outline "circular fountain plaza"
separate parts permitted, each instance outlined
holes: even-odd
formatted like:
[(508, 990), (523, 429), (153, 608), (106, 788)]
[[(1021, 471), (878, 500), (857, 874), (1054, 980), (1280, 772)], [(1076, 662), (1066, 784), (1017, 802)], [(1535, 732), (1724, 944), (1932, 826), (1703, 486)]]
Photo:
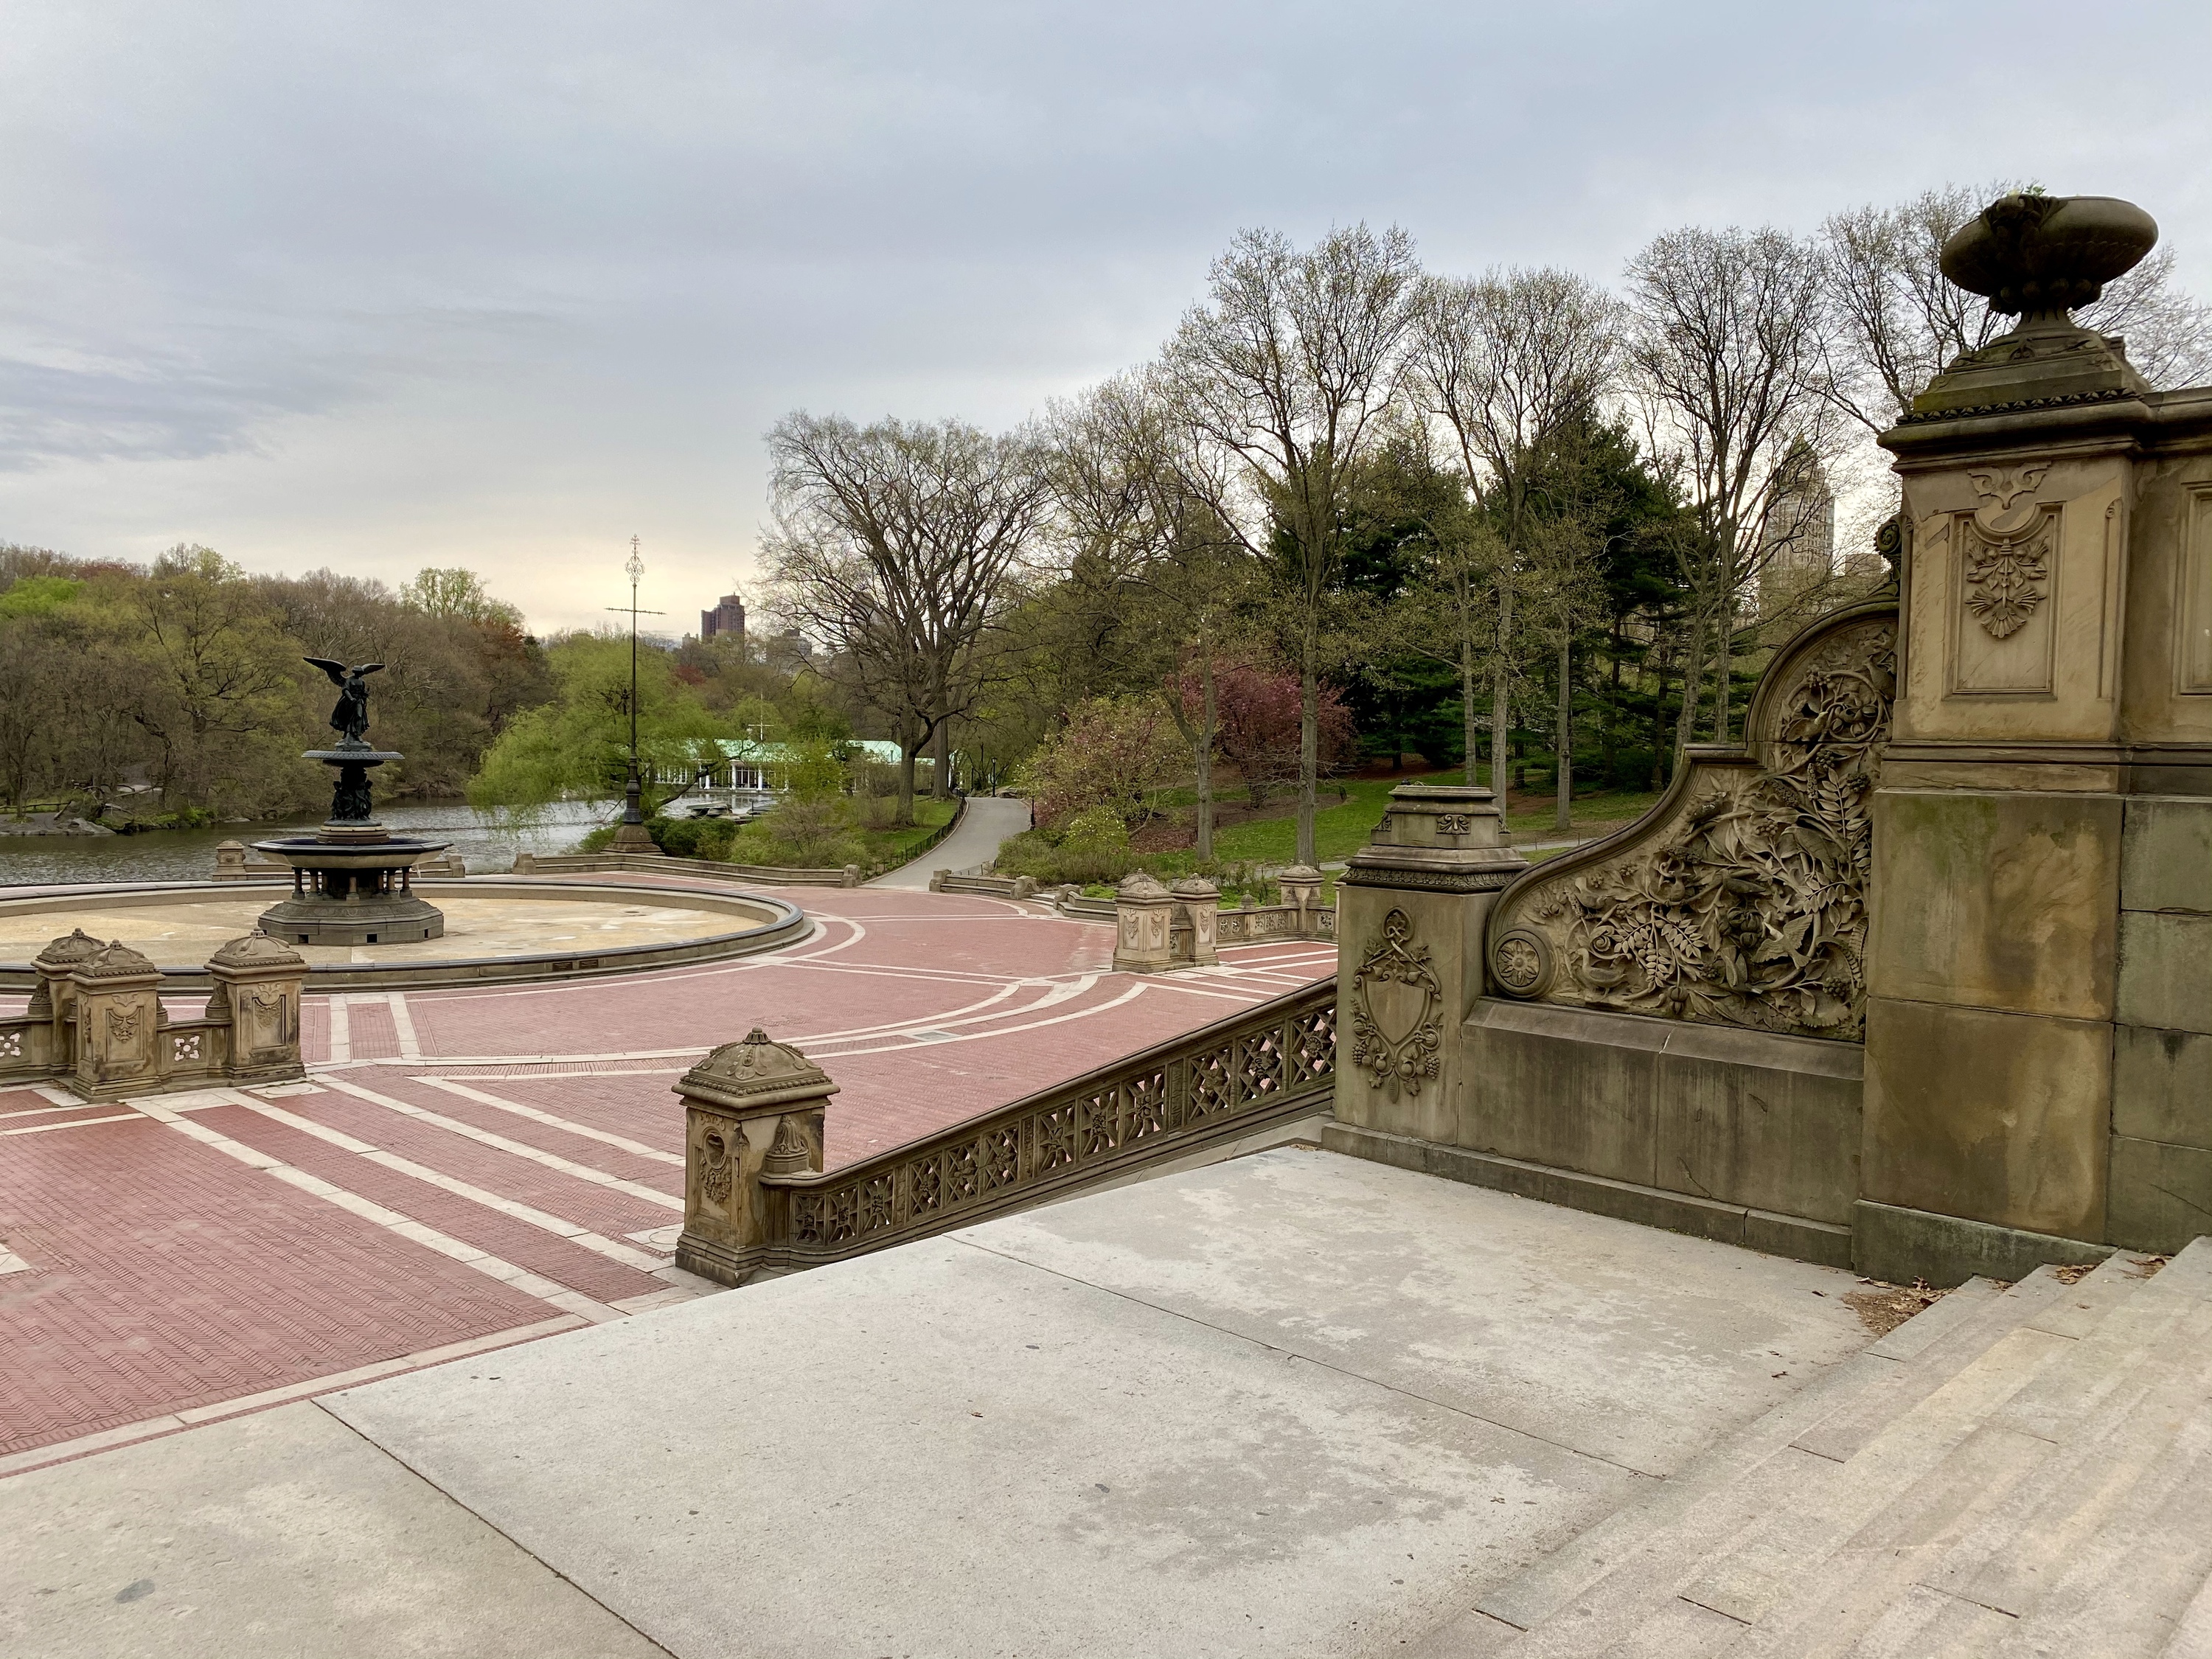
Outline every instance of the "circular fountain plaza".
[[(416, 890), (433, 896), (445, 920), (439, 937), (373, 944), (286, 943), (308, 962), (310, 990), (394, 989), (609, 975), (719, 960), (777, 948), (805, 938), (810, 925), (797, 906), (763, 895), (661, 882), (627, 884), (482, 877), (417, 883)], [(112, 886), (52, 890), (0, 901), (0, 987), (23, 989), (35, 982), (31, 959), (56, 935), (79, 927), (99, 939), (122, 939), (163, 970), (167, 984), (195, 989), (205, 983), (204, 963), (224, 943), (255, 930), (282, 887), (273, 882)]]

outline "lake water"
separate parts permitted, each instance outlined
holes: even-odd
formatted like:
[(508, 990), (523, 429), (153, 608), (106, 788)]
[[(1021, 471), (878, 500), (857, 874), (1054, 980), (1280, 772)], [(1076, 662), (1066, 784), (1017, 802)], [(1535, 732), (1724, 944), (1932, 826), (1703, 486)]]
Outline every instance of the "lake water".
[[(221, 824), (204, 829), (100, 836), (0, 836), (0, 885), (213, 880), (216, 845), (229, 839), (248, 842), (316, 832), (320, 819)], [(561, 802), (524, 827), (480, 819), (463, 800), (404, 803), (378, 807), (378, 817), (391, 832), (449, 842), (473, 873), (505, 872), (520, 851), (554, 854), (573, 850), (585, 832), (618, 816), (621, 802)]]

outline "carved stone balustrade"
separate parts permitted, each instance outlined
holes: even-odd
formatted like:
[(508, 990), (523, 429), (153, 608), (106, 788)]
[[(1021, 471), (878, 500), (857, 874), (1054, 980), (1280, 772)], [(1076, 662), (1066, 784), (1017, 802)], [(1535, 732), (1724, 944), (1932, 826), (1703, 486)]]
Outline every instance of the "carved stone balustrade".
[(40, 975), (22, 1018), (0, 1021), (0, 1082), (53, 1082), (89, 1099), (111, 1100), (200, 1087), (210, 1083), (265, 1083), (301, 1078), (300, 1005), (307, 965), (295, 952), (258, 932), (226, 944), (207, 964), (216, 987), (199, 1019), (173, 1021), (160, 999), (161, 970), (148, 958), (118, 940), (105, 945), (78, 930), (50, 944), (33, 961)]
[(1335, 988), (1323, 981), (963, 1122), (826, 1174), (821, 1172), (821, 1103), (833, 1086), (803, 1055), (759, 1034), (718, 1050), (677, 1085), (687, 1105), (686, 1221), (677, 1265), (726, 1284), (848, 1258), (1029, 1206), (1160, 1164), (1236, 1145), (1329, 1111), (1335, 1062)]
[(1117, 971), (1144, 973), (1164, 971), (1175, 966), (1172, 933), (1176, 899), (1164, 884), (1146, 872), (1139, 871), (1124, 877), (1116, 887), (1115, 900), (1116, 942), (1111, 965)]
[(720, 1047), (685, 1073), (675, 1087), (686, 1106), (685, 1218), (676, 1255), (678, 1267), (726, 1285), (738, 1285), (771, 1263), (778, 1243), (789, 1236), (788, 1204), (783, 1194), (763, 1189), (763, 1176), (818, 1171), (822, 1168), (823, 1109), (837, 1087), (797, 1048), (773, 1042), (757, 1027), (743, 1041)]

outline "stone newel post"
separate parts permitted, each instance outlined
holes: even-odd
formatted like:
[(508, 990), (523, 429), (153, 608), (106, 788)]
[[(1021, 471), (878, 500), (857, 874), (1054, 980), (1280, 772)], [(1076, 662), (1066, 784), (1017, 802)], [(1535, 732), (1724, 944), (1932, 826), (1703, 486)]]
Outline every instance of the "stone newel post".
[(1176, 901), (1165, 886), (1147, 872), (1138, 871), (1122, 878), (1115, 893), (1116, 941), (1112, 963), (1114, 970), (1141, 973), (1167, 970), (1173, 965), (1172, 923)]
[(69, 1069), (73, 1062), (67, 1023), (73, 1018), (75, 989), (71, 976), (77, 967), (97, 957), (102, 948), (100, 942), (77, 928), (70, 935), (53, 939), (33, 961), (40, 978), (27, 1003), (26, 1016), (50, 1021), (49, 1063), (58, 1071)]
[(1884, 438), (1904, 485), (1905, 528), (1899, 696), (1873, 808), (1875, 862), (1869, 958), (1863, 1193), (1855, 1223), (1861, 1272), (2014, 1279), (2039, 1261), (2066, 1259), (2069, 1241), (2171, 1250), (2205, 1229), (2212, 1204), (2212, 391), (2154, 392), (2127, 362), (2120, 342), (2075, 325), (2067, 314), (2148, 252), (2156, 227), (2131, 204), (2099, 198), (2007, 197), (1960, 230), (1943, 251), (1945, 274), (2023, 320), (2014, 331), (1954, 362)]
[(824, 1107), (836, 1085), (797, 1048), (772, 1042), (757, 1027), (742, 1042), (721, 1046), (685, 1073), (675, 1088), (686, 1103), (685, 1218), (675, 1258), (679, 1268), (734, 1286), (772, 1262), (769, 1246), (773, 1239), (789, 1237), (788, 1218), (772, 1216), (769, 1206), (788, 1200), (759, 1184), (763, 1174), (797, 1174), (822, 1170)]
[(1483, 989), (1484, 921), (1497, 893), (1528, 866), (1504, 842), (1502, 819), (1491, 790), (1407, 782), (1397, 787), (1369, 846), (1355, 854), (1339, 885), (1337, 918), (1340, 1055), (1334, 1114), (1344, 1123), (1448, 1144), (1458, 1144), (1462, 1025)]
[(209, 960), (208, 969), (216, 984), (206, 1007), (209, 1018), (229, 1018), (231, 1028), (225, 1077), (236, 1083), (264, 1083), (304, 1077), (300, 1045), (300, 1001), (307, 964), (295, 951), (258, 930), (226, 944)]
[(1177, 880), (1170, 890), (1176, 901), (1175, 930), (1189, 929), (1189, 955), (1184, 965), (1209, 965), (1218, 963), (1219, 890), (1213, 882), (1196, 875)]
[(1297, 931), (1299, 938), (1315, 938), (1318, 926), (1316, 914), (1324, 882), (1322, 872), (1314, 866), (1297, 864), (1283, 869), (1277, 879), (1282, 903), (1293, 908), (1297, 915)]
[(161, 1087), (159, 970), (149, 959), (117, 940), (72, 969), (70, 981), (76, 1036), (73, 1070), (63, 1079), (74, 1091), (89, 1099), (111, 1099), (156, 1091)]

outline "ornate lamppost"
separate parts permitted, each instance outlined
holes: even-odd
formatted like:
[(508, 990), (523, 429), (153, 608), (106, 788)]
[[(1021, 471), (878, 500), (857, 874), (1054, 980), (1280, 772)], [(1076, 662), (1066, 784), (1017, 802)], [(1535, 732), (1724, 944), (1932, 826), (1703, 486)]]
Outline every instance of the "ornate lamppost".
[(640, 538), (632, 536), (629, 556), (624, 568), (629, 578), (631, 595), (628, 607), (607, 607), (613, 611), (627, 611), (629, 617), (630, 649), (629, 701), (629, 754), (623, 817), (611, 843), (613, 851), (626, 853), (653, 854), (659, 851), (646, 828), (641, 804), (641, 785), (638, 732), (637, 619), (641, 614), (663, 614), (654, 611), (641, 611), (638, 605), (639, 586), (645, 568), (641, 556)]

